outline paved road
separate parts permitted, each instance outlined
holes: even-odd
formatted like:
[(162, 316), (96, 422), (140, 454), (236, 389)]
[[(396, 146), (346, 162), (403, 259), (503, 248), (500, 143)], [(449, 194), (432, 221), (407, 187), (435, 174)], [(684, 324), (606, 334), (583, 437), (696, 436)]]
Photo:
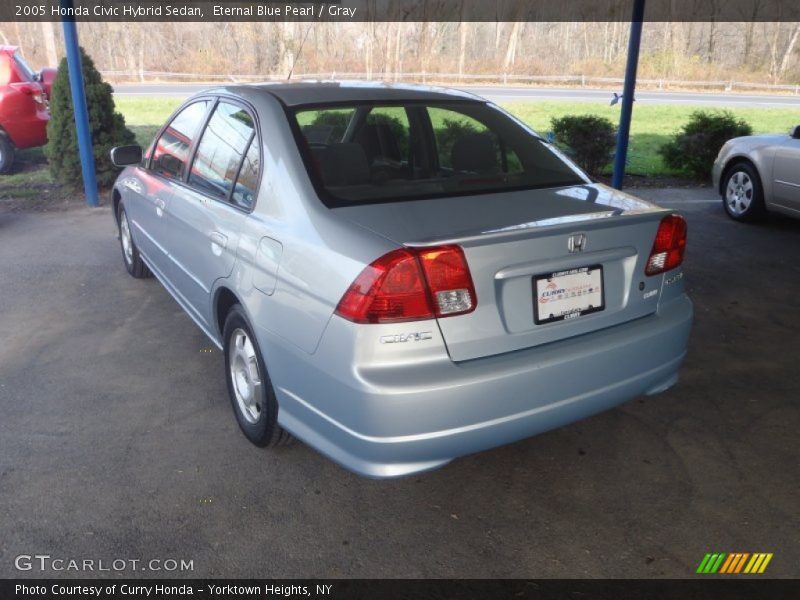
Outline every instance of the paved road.
[(617, 409), (529, 440), (459, 460), (438, 471), (397, 481), (371, 481), (348, 473), (301, 443), (272, 452), (252, 447), (239, 432), (226, 396), (221, 356), (155, 280), (134, 280), (125, 273), (108, 208), (49, 213), (0, 213), (0, 490), (0, 577), (44, 575), (14, 572), (13, 557), (24, 552), (79, 559), (194, 559), (193, 577), (339, 577), (690, 577), (705, 553), (712, 551), (774, 552), (767, 576), (798, 577), (799, 472), (800, 386), (797, 371), (800, 282), (800, 221), (773, 219), (759, 226), (744, 226), (726, 219), (713, 193), (707, 189), (645, 190), (640, 194), (685, 211), (691, 232), (685, 273), (696, 310), (696, 323), (680, 384), (661, 396), (637, 399)]
[[(641, 91), (636, 94), (636, 101), (645, 104), (670, 104), (699, 105), (723, 107), (792, 107), (800, 109), (800, 95), (761, 95), (730, 93), (704, 93)], [(533, 100), (570, 101), (586, 101), (609, 102), (614, 91), (621, 92), (617, 87), (610, 87), (605, 90), (595, 90), (575, 88), (565, 89), (533, 87), (513, 87), (457, 86), (463, 89), (473, 92), (496, 102), (529, 101)], [(115, 86), (115, 93), (119, 95), (132, 96), (162, 96), (183, 97), (216, 84), (126, 84)]]

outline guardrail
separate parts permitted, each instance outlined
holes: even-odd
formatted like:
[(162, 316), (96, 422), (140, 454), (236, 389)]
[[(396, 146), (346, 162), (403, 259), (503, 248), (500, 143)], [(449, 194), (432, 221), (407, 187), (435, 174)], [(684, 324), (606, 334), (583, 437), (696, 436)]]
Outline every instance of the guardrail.
[[(580, 75), (459, 74), (421, 71), (393, 73), (343, 72), (332, 71), (313, 73), (293, 73), (292, 80), (331, 79), (379, 80), (394, 82), (445, 82), (501, 84), (560, 84), (584, 87), (605, 87), (623, 84), (624, 78)], [(125, 70), (105, 70), (100, 72), (105, 77), (119, 82), (126, 81), (144, 83), (168, 80), (173, 81), (178, 80), (183, 83), (219, 81), (230, 82), (283, 81), (286, 77), (248, 74), (208, 74), (181, 72)], [(641, 87), (653, 87), (657, 89), (684, 88), (719, 89), (726, 92), (738, 90), (758, 90), (790, 93), (800, 96), (800, 83), (788, 84), (715, 80), (711, 81), (638, 78), (637, 85)]]

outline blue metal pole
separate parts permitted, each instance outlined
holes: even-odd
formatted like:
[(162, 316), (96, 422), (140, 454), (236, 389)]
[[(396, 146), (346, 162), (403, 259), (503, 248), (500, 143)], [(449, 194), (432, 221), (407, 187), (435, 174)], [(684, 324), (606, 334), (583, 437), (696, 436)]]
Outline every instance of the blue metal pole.
[[(68, 66), (69, 78), (81, 163), (83, 180), (87, 206), (97, 207), (99, 202), (92, 145), (92, 139), (89, 121), (76, 25), (74, 17), (64, 17), (62, 21)], [(64, 8), (72, 8), (72, 0), (60, 0), (60, 5)]]
[(628, 144), (634, 97), (644, 10), (646, 0), (634, 0), (624, 85), (621, 110), (613, 169), (612, 186), (617, 189), (622, 189), (626, 163)]

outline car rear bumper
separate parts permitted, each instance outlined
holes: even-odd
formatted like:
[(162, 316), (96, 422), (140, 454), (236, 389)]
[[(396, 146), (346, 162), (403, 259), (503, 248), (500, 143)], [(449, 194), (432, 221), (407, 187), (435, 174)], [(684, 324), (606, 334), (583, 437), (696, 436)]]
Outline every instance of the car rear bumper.
[(712, 167), (712, 185), (713, 189), (719, 192), (721, 191), (720, 188), (722, 172), (724, 165), (724, 161), (718, 157), (715, 161)]
[(523, 439), (593, 415), (643, 394), (659, 393), (674, 384), (685, 353), (693, 316), (692, 304), (684, 294), (661, 306), (657, 313), (608, 329), (530, 349), (455, 364), (437, 351), (437, 330), (429, 347), (404, 344), (403, 352), (414, 352), (407, 360), (380, 360), (380, 349), (352, 354), (348, 349), (355, 343), (363, 349), (365, 340), (353, 341), (350, 323), (334, 316), (316, 353), (301, 360), (285, 352), (270, 351), (267, 360), (273, 374), (280, 407), (279, 422), (302, 440), (354, 472), (376, 478), (397, 477), (435, 468), (464, 455)]
[(24, 149), (42, 146), (47, 143), (47, 126), (50, 117), (48, 112), (43, 110), (36, 110), (24, 114), (18, 118), (3, 123), (3, 127), (14, 144), (19, 149)]

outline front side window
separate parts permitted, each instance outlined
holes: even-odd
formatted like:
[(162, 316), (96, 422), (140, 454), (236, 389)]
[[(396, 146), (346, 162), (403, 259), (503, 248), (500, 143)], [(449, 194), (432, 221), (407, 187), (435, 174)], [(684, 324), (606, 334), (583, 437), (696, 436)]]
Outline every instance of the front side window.
[[(189, 184), (208, 195), (221, 199), (231, 198), (237, 204), (248, 209), (252, 204), (252, 190), (249, 194), (243, 186), (234, 193), (237, 176), (244, 157), (254, 138), (255, 126), (251, 115), (242, 107), (226, 102), (220, 102), (215, 109), (201, 137), (189, 177)], [(252, 172), (253, 157), (245, 167)], [(256, 144), (255, 153), (259, 152)], [(258, 160), (254, 161), (257, 169)]]
[(188, 105), (177, 114), (155, 142), (151, 162), (151, 170), (169, 179), (182, 179), (186, 169), (190, 148), (205, 118), (209, 101), (199, 101)]
[(487, 193), (582, 184), (586, 181), (549, 148), (547, 144), (497, 108), (485, 103), (464, 101), (448, 103), (365, 104), (300, 107), (294, 109), (299, 144), (312, 180), (327, 206), (338, 206)]

